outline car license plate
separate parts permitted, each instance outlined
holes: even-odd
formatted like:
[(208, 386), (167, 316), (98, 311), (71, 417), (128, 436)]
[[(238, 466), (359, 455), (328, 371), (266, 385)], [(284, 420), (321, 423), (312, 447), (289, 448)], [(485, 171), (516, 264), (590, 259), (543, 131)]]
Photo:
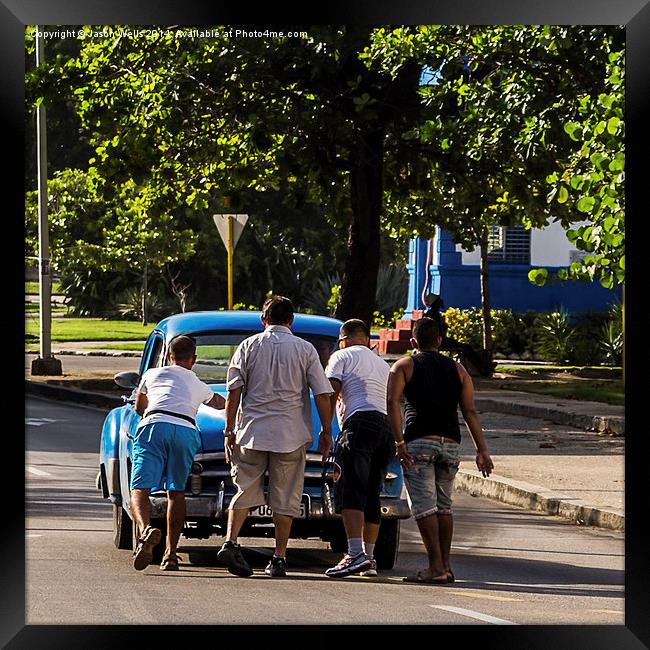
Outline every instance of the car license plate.
[[(250, 510), (249, 516), (257, 518), (272, 518), (273, 514), (273, 511), (271, 507), (265, 504), (257, 507)], [(300, 514), (298, 518), (307, 518), (308, 499), (307, 495), (303, 495), (303, 499), (300, 505)]]

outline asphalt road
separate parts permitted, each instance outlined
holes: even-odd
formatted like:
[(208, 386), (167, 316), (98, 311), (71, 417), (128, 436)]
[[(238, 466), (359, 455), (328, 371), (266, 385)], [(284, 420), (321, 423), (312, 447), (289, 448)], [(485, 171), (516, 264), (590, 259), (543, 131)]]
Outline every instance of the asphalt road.
[(624, 624), (624, 539), (622, 534), (578, 527), (563, 520), (506, 506), (497, 502), (460, 495), (456, 497), (453, 561), (457, 582), (446, 586), (402, 584), (400, 578), (425, 565), (424, 550), (412, 519), (403, 524), (398, 565), (378, 578), (351, 577), (334, 581), (322, 575), (338, 558), (324, 542), (292, 540), (288, 554), (290, 577), (273, 580), (262, 573), (272, 549), (271, 540), (241, 539), (257, 575), (248, 579), (233, 577), (214, 558), (222, 539), (181, 540), (179, 552), (184, 560), (179, 573), (163, 573), (155, 565), (137, 573), (131, 566), (131, 552), (117, 550), (112, 543), (111, 507), (95, 488), (100, 430), (105, 411), (30, 398), (26, 414), (27, 449), (26, 460), (27, 513), (26, 530), (26, 620), (27, 624), (306, 623), (513, 624)]

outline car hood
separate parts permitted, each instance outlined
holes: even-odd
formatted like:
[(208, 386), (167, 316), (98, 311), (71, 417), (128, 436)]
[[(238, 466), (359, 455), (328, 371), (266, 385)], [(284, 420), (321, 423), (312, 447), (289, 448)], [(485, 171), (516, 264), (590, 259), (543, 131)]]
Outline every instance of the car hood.
[[(223, 451), (224, 447), (223, 435), (225, 427), (225, 409), (221, 410), (201, 405), (197, 413), (196, 420), (196, 424), (201, 436), (203, 452)], [(321, 428), (320, 421), (314, 402), (313, 394), (310, 393), (311, 408), (312, 414), (313, 440), (310, 450), (315, 451), (318, 443), (318, 434)], [(225, 398), (228, 395), (224, 384), (211, 384), (212, 391)], [(335, 418), (332, 427), (334, 440), (337, 437), (339, 430), (338, 424)]]

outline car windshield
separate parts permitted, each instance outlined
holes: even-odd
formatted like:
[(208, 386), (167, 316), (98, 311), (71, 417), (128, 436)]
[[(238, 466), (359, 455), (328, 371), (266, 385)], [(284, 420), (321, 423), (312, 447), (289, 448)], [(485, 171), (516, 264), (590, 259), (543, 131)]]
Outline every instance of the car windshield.
[[(193, 368), (198, 377), (207, 383), (220, 383), (225, 381), (226, 373), (230, 360), (237, 347), (244, 339), (259, 333), (258, 331), (244, 332), (239, 331), (230, 333), (226, 332), (193, 335), (196, 345), (197, 362)], [(331, 354), (337, 349), (337, 338), (327, 336), (294, 332), (295, 335), (308, 341), (316, 348), (323, 368), (327, 365)]]

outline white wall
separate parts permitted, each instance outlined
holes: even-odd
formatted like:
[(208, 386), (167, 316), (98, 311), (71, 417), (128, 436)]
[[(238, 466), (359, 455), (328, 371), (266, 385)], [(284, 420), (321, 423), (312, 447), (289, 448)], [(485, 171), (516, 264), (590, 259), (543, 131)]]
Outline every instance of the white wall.
[[(531, 265), (536, 266), (568, 266), (571, 262), (569, 255), (570, 251), (577, 249), (569, 242), (566, 236), (565, 231), (560, 222), (553, 222), (543, 229), (533, 229), (531, 232)], [(586, 222), (581, 222), (573, 225), (576, 228)]]
[[(531, 230), (531, 266), (568, 266), (571, 262), (569, 255), (571, 250), (576, 250), (566, 237), (565, 231), (560, 222), (553, 222), (544, 228)], [(471, 252), (464, 251), (460, 244), (456, 244), (456, 250), (462, 253), (462, 265), (478, 265), (480, 261), (480, 252), (478, 248)], [(587, 222), (579, 222), (572, 225), (575, 228)]]

